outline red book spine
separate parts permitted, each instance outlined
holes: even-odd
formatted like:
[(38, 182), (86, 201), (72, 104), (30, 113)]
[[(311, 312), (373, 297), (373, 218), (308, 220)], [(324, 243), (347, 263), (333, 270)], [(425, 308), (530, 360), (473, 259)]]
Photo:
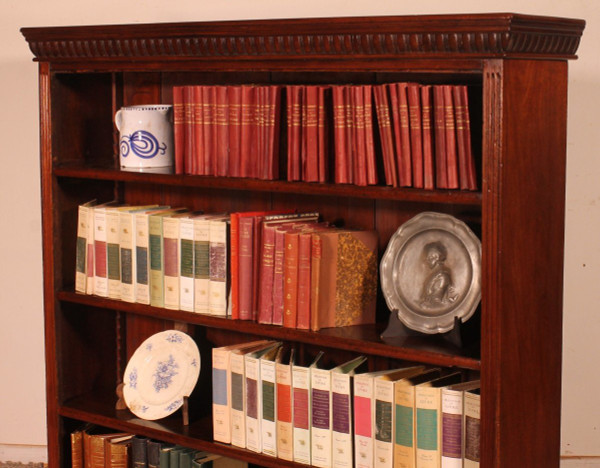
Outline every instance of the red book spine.
[(216, 176), (228, 176), (229, 166), (229, 117), (228, 92), (226, 86), (215, 86), (215, 93), (216, 98), (215, 109), (216, 145), (215, 151), (216, 155)]
[(256, 100), (255, 105), (255, 124), (256, 128), (255, 135), (255, 154), (253, 160), (252, 173), (252, 177), (262, 179), (264, 178), (265, 156), (265, 149), (264, 145), (265, 137), (265, 86), (257, 86), (255, 92), (255, 96)]
[(281, 87), (273, 85), (268, 88), (269, 106), (269, 111), (267, 115), (267, 160), (268, 168), (266, 176), (268, 180), (275, 180), (279, 179), (279, 145), (280, 125), (281, 103)]
[(228, 86), (228, 105), (229, 115), (228, 119), (229, 131), (229, 160), (228, 175), (231, 177), (240, 177), (241, 139), (240, 131), (241, 127), (241, 86)]
[(232, 213), (230, 216), (230, 259), (231, 281), (231, 319), (239, 319), (239, 240), (239, 213)]
[(423, 159), (421, 115), (420, 92), (420, 84), (409, 83), (407, 88), (409, 111), (409, 121), (411, 148), (411, 155), (413, 182), (413, 188), (424, 188), (423, 171)]
[(461, 190), (468, 190), (469, 186), (468, 165), (466, 151), (465, 118), (464, 119), (465, 109), (462, 100), (461, 92), (458, 86), (453, 86), (452, 90), (455, 112), (456, 135), (459, 170), (459, 186)]
[(185, 174), (194, 174), (195, 166), (195, 137), (194, 132), (195, 128), (194, 121), (194, 109), (195, 105), (193, 91), (193, 87), (189, 86), (184, 86), (184, 102), (185, 124), (185, 141), (184, 164), (183, 170)]
[(377, 171), (373, 134), (372, 95), (372, 85), (366, 85), (362, 87), (363, 91), (364, 119), (365, 145), (365, 151), (367, 171), (367, 184), (374, 185), (378, 183)]
[(318, 234), (312, 235), (311, 254), (311, 321), (311, 330), (320, 330), (318, 316), (319, 312), (320, 282), (320, 267), (322, 252), (322, 241)]
[(213, 113), (214, 109), (211, 93), (212, 86), (201, 86), (202, 102), (203, 106), (203, 123), (204, 145), (204, 159), (203, 163), (204, 169), (204, 175), (215, 175), (212, 171), (212, 162), (214, 158), (213, 151), (214, 145), (213, 141), (214, 115)]
[(252, 226), (253, 233), (252, 234), (252, 285), (253, 283), (252, 292), (252, 320), (256, 321), (258, 317), (259, 304), (259, 292), (258, 287), (260, 284), (260, 263), (262, 248), (262, 226), (263, 214), (255, 216)]
[[(386, 93), (386, 89), (385, 85), (378, 85), (373, 88), (375, 101), (375, 106), (382, 151), (382, 155), (386, 185), (397, 186), (397, 178), (396, 174), (393, 147), (393, 141), (389, 105)], [(392, 172), (392, 166), (394, 170)]]
[(218, 175), (217, 167), (219, 147), (218, 124), (218, 117), (217, 112), (218, 108), (217, 95), (217, 86), (208, 86), (210, 98), (211, 118), (209, 128), (211, 135), (210, 165), (210, 175), (214, 176)]
[(327, 182), (329, 175), (328, 153), (329, 147), (328, 148), (329, 137), (327, 124), (326, 101), (326, 90), (329, 88), (325, 86), (318, 86), (318, 93), (317, 125), (318, 131), (318, 154), (319, 176), (318, 180), (322, 183)]
[(305, 156), (302, 169), (303, 180), (309, 182), (318, 182), (319, 179), (318, 168), (318, 91), (317, 86), (305, 86), (305, 115), (306, 115), (304, 128), (305, 130)]
[(253, 277), (252, 267), (253, 241), (253, 229), (254, 217), (240, 217), (239, 222), (239, 270), (238, 274), (239, 278), (239, 318), (242, 320), (252, 320), (253, 316), (252, 311)]
[(300, 156), (299, 137), (301, 121), (301, 111), (299, 99), (300, 93), (300, 86), (286, 86), (286, 91), (287, 103), (286, 108), (288, 149), (287, 158), (287, 181), (293, 181), (300, 180)]
[(284, 295), (284, 265), (285, 243), (285, 234), (286, 228), (280, 227), (275, 229), (275, 245), (274, 258), (273, 281), (273, 289), (272, 298), (273, 302), (272, 323), (275, 325), (283, 325)]
[(201, 86), (193, 86), (194, 118), (194, 170), (193, 174), (201, 175), (205, 175), (204, 157), (205, 159), (204, 134), (204, 111), (202, 91)]
[(459, 187), (458, 174), (458, 168), (456, 142), (456, 131), (454, 105), (452, 95), (452, 85), (443, 85), (444, 104), (446, 153), (447, 160), (446, 160), (448, 188), (455, 189)]
[(435, 161), (436, 187), (440, 189), (448, 188), (447, 175), (446, 137), (445, 122), (445, 115), (443, 89), (439, 84), (433, 87), (434, 118), (435, 152)]
[(346, 161), (346, 116), (345, 111), (344, 86), (332, 86), (333, 106), (334, 130), (334, 145), (335, 165), (334, 169), (335, 177), (335, 183), (348, 183)]
[(431, 92), (431, 86), (427, 85), (422, 85), (421, 90), (422, 129), (423, 165), (423, 173), (424, 189), (434, 190), (435, 184), (434, 158), (433, 154), (432, 123)]
[(271, 225), (263, 227), (262, 238), (262, 248), (261, 263), (260, 267), (261, 271), (260, 278), (259, 301), (258, 323), (269, 324), (273, 323), (273, 296), (275, 260), (275, 238), (276, 226)]
[(176, 174), (184, 174), (185, 136), (185, 121), (184, 98), (183, 86), (175, 86), (173, 89), (173, 123), (174, 144), (175, 170)]
[(409, 114), (407, 90), (407, 83), (398, 83), (396, 86), (399, 114), (400, 131), (401, 159), (399, 169), (399, 173), (400, 185), (408, 187), (413, 186), (414, 182), (412, 174), (411, 139), (409, 121)]
[(297, 322), (296, 327), (300, 329), (310, 329), (311, 281), (311, 254), (312, 234), (309, 232), (299, 234), (298, 245), (298, 280), (297, 313)]
[(465, 138), (465, 149), (467, 158), (468, 172), (468, 179), (469, 181), (468, 186), (469, 190), (477, 190), (478, 185), (476, 171), (475, 162), (472, 151), (470, 123), (468, 99), (468, 89), (466, 85), (462, 85), (460, 88), (464, 110)]
[(285, 239), (284, 266), (284, 276), (283, 301), (284, 305), (283, 326), (290, 328), (296, 328), (297, 324), (298, 268), (298, 241), (299, 233), (294, 231), (284, 233)]
[(251, 161), (254, 156), (252, 149), (254, 146), (254, 130), (255, 126), (254, 119), (254, 108), (255, 104), (254, 99), (254, 86), (242, 86), (241, 133), (241, 150), (240, 173), (240, 177), (251, 177)]

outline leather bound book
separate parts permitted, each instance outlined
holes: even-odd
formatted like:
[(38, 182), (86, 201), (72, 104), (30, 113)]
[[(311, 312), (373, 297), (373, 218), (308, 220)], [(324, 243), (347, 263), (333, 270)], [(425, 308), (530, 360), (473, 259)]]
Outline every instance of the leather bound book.
[(278, 226), (266, 223), (262, 228), (262, 247), (260, 265), (260, 275), (259, 300), (258, 323), (269, 324), (273, 324), (273, 292), (275, 259), (275, 233)]
[(254, 137), (255, 131), (255, 87), (251, 86), (241, 86), (242, 97), (241, 120), (241, 144), (240, 177), (252, 177), (252, 159), (256, 156), (251, 152), (255, 145), (255, 141)]
[(335, 156), (334, 173), (334, 178), (335, 182), (340, 184), (349, 183), (347, 175), (347, 157), (346, 134), (347, 130), (346, 115), (346, 108), (344, 86), (339, 85), (337, 86), (332, 86), (333, 108), (334, 130), (334, 152)]
[(376, 231), (340, 230), (332, 229), (315, 233), (319, 238), (320, 246), (313, 256), (313, 270), (318, 267), (318, 284), (313, 286), (311, 297), (311, 328), (316, 331), (322, 328), (374, 323), (377, 282), (377, 235)]
[(466, 85), (458, 86), (462, 104), (464, 108), (464, 147), (466, 155), (467, 173), (468, 182), (467, 183), (468, 190), (477, 190), (477, 180), (475, 162), (472, 150), (470, 121), (468, 99), (468, 89)]
[(202, 86), (191, 86), (192, 90), (193, 100), (194, 130), (193, 134), (194, 146), (194, 155), (193, 174), (198, 175), (205, 175), (205, 152), (206, 154), (204, 134), (205, 130), (204, 119), (204, 106)]
[(389, 100), (387, 94), (387, 89), (386, 85), (378, 85), (373, 87), (377, 120), (381, 144), (385, 179), (385, 183), (394, 187), (398, 186), (395, 159), (394, 143), (393, 138), (390, 114)]
[(265, 178), (268, 180), (275, 180), (279, 179), (279, 145), (281, 118), (281, 100), (282, 86), (273, 85), (267, 87), (268, 105), (268, 110), (266, 122), (267, 138), (266, 148), (267, 158), (267, 169)]
[(209, 299), (209, 312), (211, 315), (224, 316), (230, 315), (229, 302), (230, 279), (229, 256), (229, 240), (230, 234), (229, 225), (230, 223), (228, 214), (221, 218), (215, 218), (210, 220), (210, 230), (209, 253), (210, 258)]
[(84, 460), (83, 437), (83, 430), (78, 430), (70, 433), (71, 458), (71, 462), (72, 468), (83, 468)]
[(287, 105), (286, 109), (287, 121), (287, 142), (288, 146), (287, 161), (287, 181), (296, 181), (301, 180), (300, 149), (301, 145), (301, 137), (302, 131), (301, 127), (302, 123), (302, 111), (301, 107), (302, 102), (303, 86), (298, 85), (286, 86)]
[(255, 220), (253, 216), (239, 217), (239, 240), (238, 266), (239, 309), (239, 318), (242, 320), (252, 320), (253, 316), (252, 310), (253, 308), (252, 298), (254, 286), (253, 279), (253, 248), (254, 224)]
[(362, 85), (363, 99), (363, 115), (365, 142), (365, 153), (367, 173), (366, 171), (367, 185), (375, 185), (378, 183), (377, 168), (375, 154), (373, 131), (372, 88), (371, 85)]
[(411, 148), (412, 176), (413, 187), (418, 188), (424, 188), (423, 161), (422, 128), (422, 120), (420, 96), (420, 85), (415, 83), (409, 83), (407, 86), (407, 91), (409, 110), (409, 121)]
[(444, 100), (444, 113), (446, 152), (447, 184), (447, 188), (452, 189), (459, 188), (458, 167), (456, 141), (456, 133), (455, 112), (451, 85), (443, 85), (442, 89)]
[(302, 177), (305, 182), (319, 182), (318, 143), (318, 86), (305, 86), (306, 97), (305, 104), (306, 118), (303, 122), (303, 126), (305, 142), (305, 151), (302, 163)]
[(272, 322), (275, 325), (283, 325), (284, 305), (284, 268), (285, 246), (285, 232), (293, 227), (291, 226), (278, 226), (275, 230), (275, 246), (274, 255), (273, 278), (273, 286), (272, 299), (273, 303)]
[(464, 468), (479, 468), (480, 464), (480, 390), (472, 390), (464, 392), (464, 423), (465, 435)]
[(432, 125), (431, 86), (427, 85), (422, 85), (420, 89), (421, 99), (422, 129), (423, 170), (423, 185), (425, 189), (431, 190), (435, 188), (435, 176), (434, 163), (433, 146)]
[(241, 86), (227, 86), (228, 115), (228, 126), (229, 148), (229, 154), (227, 175), (230, 177), (240, 177), (241, 141)]
[(183, 91), (184, 95), (184, 110), (185, 132), (185, 145), (183, 173), (186, 174), (194, 174), (196, 170), (195, 134), (194, 133), (196, 129), (194, 123), (196, 102), (194, 100), (193, 86), (185, 86)]
[(297, 307), (298, 285), (298, 252), (299, 232), (295, 231), (289, 231), (284, 234), (285, 249), (284, 252), (284, 275), (283, 298), (284, 311), (283, 316), (283, 327), (296, 328), (297, 324)]
[(363, 86), (353, 86), (348, 88), (351, 92), (351, 100), (353, 120), (352, 130), (354, 137), (354, 149), (353, 153), (354, 163), (353, 167), (354, 171), (353, 180), (355, 185), (366, 186), (367, 180), (366, 140), (364, 120), (364, 105)]
[(311, 290), (311, 260), (312, 232), (301, 232), (298, 237), (298, 259), (297, 313), (296, 328), (303, 329), (310, 329), (310, 312)]
[(185, 121), (184, 98), (184, 86), (173, 86), (173, 125), (174, 147), (175, 171), (176, 174), (184, 174), (185, 136)]
[(239, 221), (240, 213), (232, 213), (230, 216), (230, 260), (231, 282), (231, 319), (239, 319)]
[(462, 95), (459, 86), (452, 86), (452, 94), (454, 105), (455, 117), (456, 135), (459, 183), (459, 188), (462, 190), (469, 190), (469, 185), (468, 166), (466, 145), (467, 141), (466, 135), (465, 108), (464, 104), (462, 101)]
[(214, 86), (215, 92), (215, 117), (216, 137), (215, 154), (216, 162), (215, 167), (216, 171), (215, 175), (223, 177), (229, 176), (229, 112), (228, 93), (227, 86)]
[(394, 95), (392, 90), (395, 86), (397, 95), (400, 130), (400, 137), (395, 144), (398, 149), (398, 140), (400, 144), (401, 150), (398, 154), (400, 158), (399, 165), (399, 175), (400, 185), (404, 187), (409, 187), (414, 186), (411, 149), (411, 143), (410, 124), (407, 89), (408, 83), (398, 83), (390, 86), (392, 105), (394, 107)]
[(439, 85), (433, 85), (433, 113), (435, 144), (435, 182), (436, 188), (441, 189), (448, 188), (448, 176), (447, 165), (446, 142), (445, 115), (443, 86)]
[(135, 435), (132, 439), (132, 443), (131, 447), (132, 453), (132, 464), (133, 468), (148, 468), (147, 457), (147, 445), (148, 439), (144, 437)]
[(318, 130), (317, 134), (318, 142), (318, 154), (319, 176), (318, 178), (319, 182), (324, 183), (328, 181), (329, 177), (329, 134), (327, 110), (328, 106), (327, 100), (328, 86), (318, 86), (317, 121), (317, 126)]
[(215, 175), (213, 171), (212, 172), (214, 156), (214, 145), (215, 131), (214, 124), (215, 120), (214, 111), (215, 109), (213, 95), (213, 86), (200, 86), (202, 95), (203, 121), (204, 151), (204, 175)]
[(160, 468), (160, 456), (163, 443), (159, 441), (152, 440), (148, 440), (147, 445), (147, 462), (148, 468)]

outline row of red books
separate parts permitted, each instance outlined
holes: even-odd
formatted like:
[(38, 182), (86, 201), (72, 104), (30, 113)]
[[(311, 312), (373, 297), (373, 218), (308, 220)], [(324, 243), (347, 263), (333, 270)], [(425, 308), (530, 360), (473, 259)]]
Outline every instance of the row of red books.
[(475, 163), (472, 152), (467, 86), (461, 85), (422, 85), (415, 83), (391, 83), (373, 87), (386, 181), (386, 185), (430, 189), (447, 189), (476, 190), (477, 186)]
[(196, 85), (173, 87), (175, 170), (177, 174), (187, 174), (232, 177), (246, 177), (270, 180), (277, 179), (279, 175), (279, 129), (281, 106), (281, 86), (213, 86)]
[(339, 229), (318, 221), (318, 213), (285, 213), (248, 212), (231, 214), (231, 304), (232, 318), (296, 328), (317, 330), (323, 328), (374, 322), (377, 284), (377, 234), (373, 231)]

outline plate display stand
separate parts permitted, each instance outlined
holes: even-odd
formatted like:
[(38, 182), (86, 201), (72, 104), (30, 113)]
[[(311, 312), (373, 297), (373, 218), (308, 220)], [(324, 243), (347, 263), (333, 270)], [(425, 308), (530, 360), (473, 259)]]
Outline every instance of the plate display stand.
[[(385, 343), (393, 345), (402, 345), (406, 337), (425, 337), (431, 335), (410, 329), (400, 321), (396, 311), (391, 311), (387, 329), (381, 334), (381, 338)], [(436, 336), (458, 348), (462, 348), (468, 344), (468, 339), (465, 338), (464, 325), (462, 321), (455, 316), (453, 328), (449, 331), (444, 333), (435, 334)]]

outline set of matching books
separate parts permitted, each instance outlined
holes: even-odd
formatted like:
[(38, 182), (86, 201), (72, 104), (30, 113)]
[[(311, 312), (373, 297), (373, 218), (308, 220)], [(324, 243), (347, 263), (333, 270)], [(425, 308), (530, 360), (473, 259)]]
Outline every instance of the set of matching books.
[(429, 189), (448, 189), (477, 190), (477, 185), (475, 164), (472, 152), (467, 86), (461, 85), (422, 85), (415, 83), (392, 83), (373, 87), (383, 159), (386, 185)]
[(92, 201), (79, 206), (76, 261), (75, 287), (77, 292), (172, 309), (222, 316), (290, 327), (316, 330), (327, 327), (374, 323), (377, 283), (377, 237), (376, 232), (335, 228), (319, 221), (319, 213), (265, 212), (240, 212), (229, 214), (205, 214), (181, 208), (175, 209), (165, 206), (120, 206), (113, 203), (97, 204)]
[(320, 367), (321, 353), (310, 363), (296, 364), (293, 350), (287, 350), (281, 343), (263, 340), (213, 349), (213, 420), (214, 440), (283, 459), (324, 468), (456, 468), (461, 467), (474, 468), (479, 466), (479, 381), (461, 382), (461, 373), (443, 374), (440, 369), (430, 369), (420, 366), (357, 374), (358, 369), (367, 359), (361, 356), (338, 366), (326, 368)]
[(247, 463), (227, 458), (206, 452), (177, 445), (169, 444), (128, 433), (108, 432), (92, 425), (88, 425), (84, 428), (73, 432), (70, 436), (72, 468), (79, 468), (224, 468), (247, 468)]
[(279, 127), (281, 107), (281, 87), (273, 85), (269, 86), (254, 86), (250, 85), (238, 86), (177, 86), (173, 88), (175, 164), (176, 174), (188, 174), (233, 177), (248, 177), (268, 180), (279, 179)]
[[(287, 152), (287, 180), (325, 183), (333, 180), (336, 184), (376, 185), (382, 173), (385, 185), (426, 189), (448, 189), (477, 190), (477, 178), (472, 149), (467, 86), (463, 85), (423, 85), (416, 83), (389, 83), (378, 85), (361, 85), (179, 86), (173, 88), (176, 173), (236, 177), (249, 177), (270, 180), (279, 179), (279, 141), (282, 93), (285, 88)], [(373, 127), (376, 118), (380, 141), (375, 138)]]

